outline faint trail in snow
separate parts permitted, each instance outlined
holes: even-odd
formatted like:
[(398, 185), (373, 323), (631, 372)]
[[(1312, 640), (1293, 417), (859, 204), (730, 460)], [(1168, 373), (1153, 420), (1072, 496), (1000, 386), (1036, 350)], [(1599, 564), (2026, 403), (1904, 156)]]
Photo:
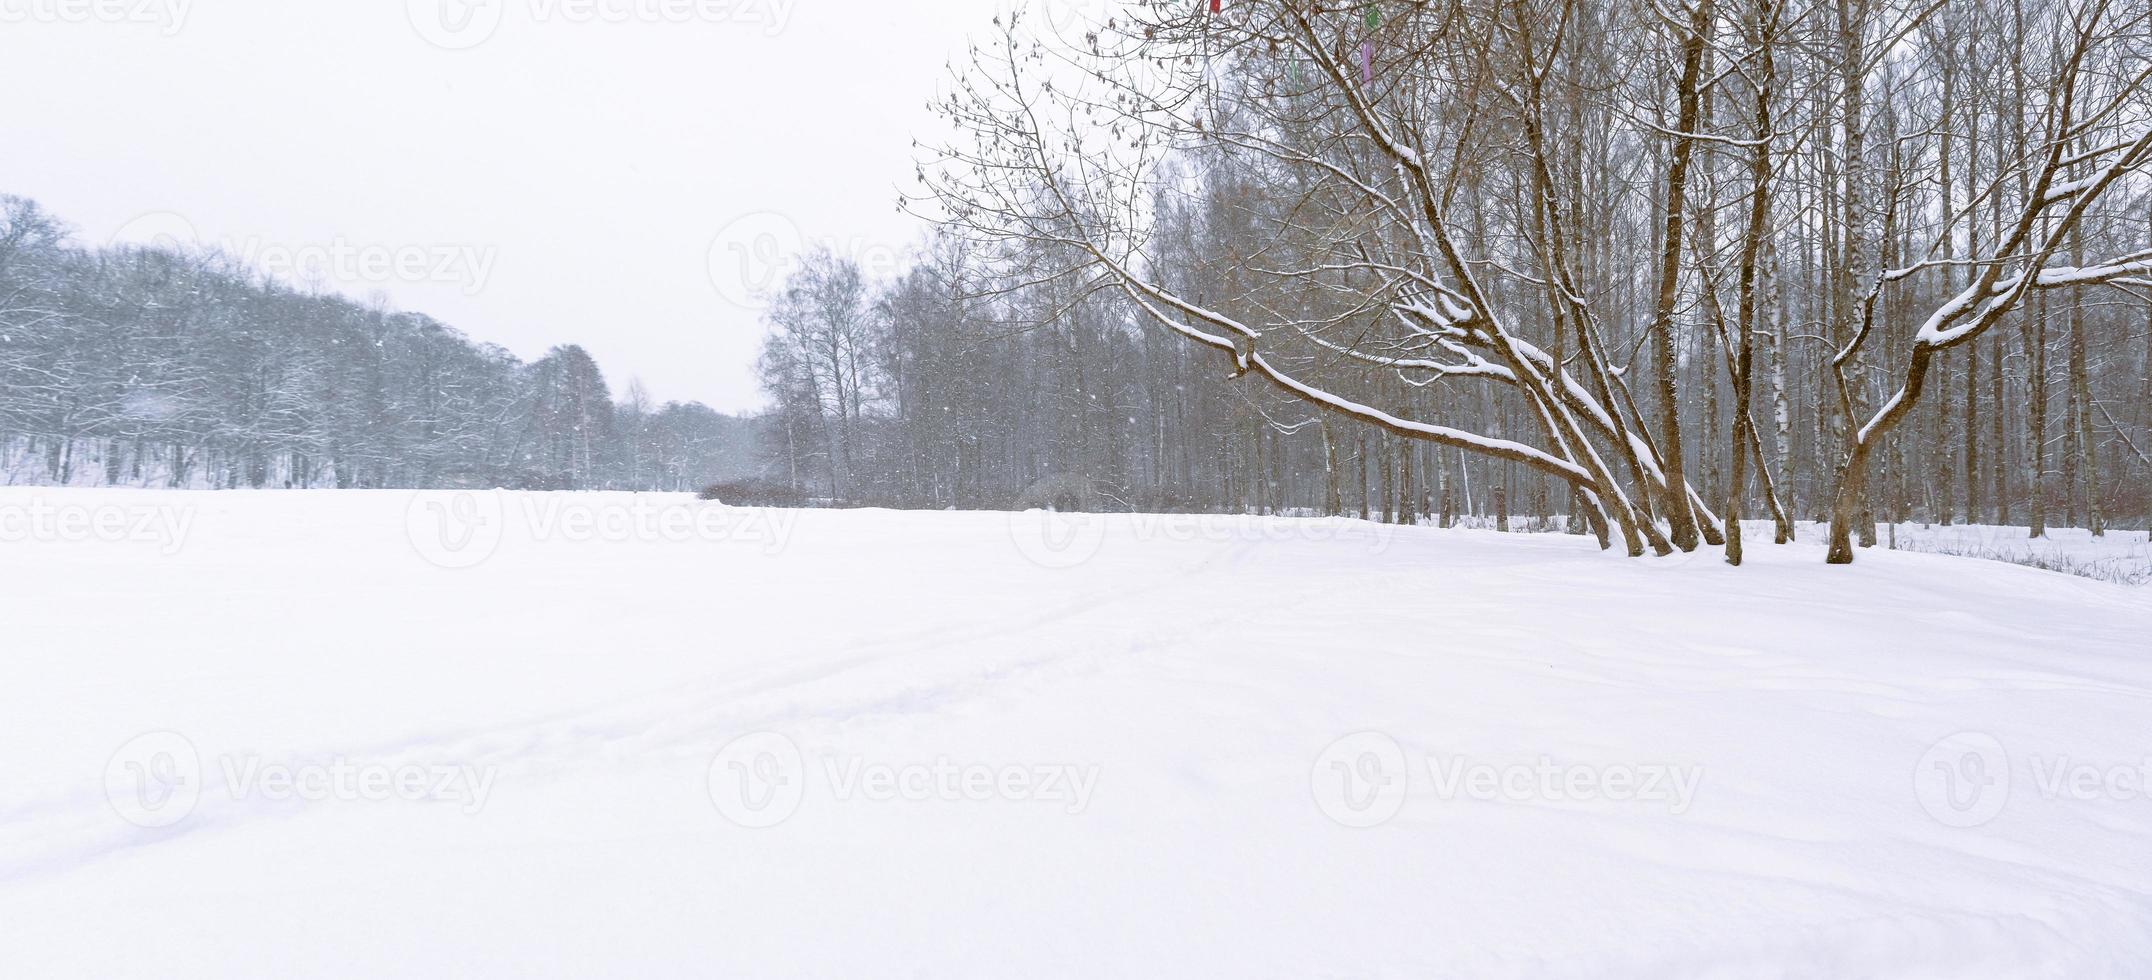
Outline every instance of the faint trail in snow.
[[(1257, 521), (1269, 539), (1190, 540), (1117, 522), (1089, 565), (1046, 572), (1011, 550), (1001, 514), (817, 514), (784, 551), (598, 543), (507, 548), (474, 575), (433, 574), (400, 540), (401, 499), (358, 494), (216, 495), (237, 533), (205, 526), (197, 547), (166, 566), (77, 551), (57, 564), (0, 552), (0, 575), (56, 597), (13, 623), (0, 689), (11, 731), (0, 893), (13, 960), (55, 964), (132, 954), (98, 946), (107, 936), (138, 937), (200, 964), (297, 963), (291, 974), (396, 973), (395, 947), (507, 949), (522, 973), (872, 973), (878, 961), (936, 962), (961, 940), (975, 962), (1063, 963), (1071, 975), (1198, 937), (1226, 936), (1203, 965), (1233, 975), (1775, 975), (1795, 963), (1818, 975), (2124, 976), (2152, 950), (2146, 800), (2049, 798), (2030, 763), (2049, 756), (2109, 767), (2145, 754), (2152, 594), (1972, 559), (1874, 552), (1852, 569), (1822, 569), (1819, 548), (1756, 548), (1738, 572), (1702, 552), (1683, 564), (1628, 561), (1567, 537), (1395, 528), (1382, 549)], [(480, 813), (205, 798), (176, 831), (120, 825), (70, 749), (151, 728), (189, 732), (204, 751), (303, 763), (331, 758), (497, 763), (504, 793)], [(746, 831), (714, 808), (706, 775), (717, 746), (758, 729), (784, 733), (809, 760), (1095, 763), (1105, 773), (1090, 808), (842, 799), (826, 786), (780, 830)], [(1659, 764), (1701, 774), (1682, 806), (1536, 793), (1501, 799), (1438, 791), (1430, 764), (1539, 765), (1599, 771)], [(1379, 828), (1343, 827), (1310, 786), (1330, 744), (1373, 731), (1407, 753), (1405, 805)], [(1962, 732), (1989, 736), (2016, 760), (2005, 808), (1973, 828), (1936, 815), (1916, 776)], [(81, 627), (130, 594), (153, 632), (116, 643)], [(845, 960), (822, 939), (839, 922), (879, 961)], [(229, 923), (246, 922), (245, 948), (230, 949)]]
[[(476, 766), (499, 766), (508, 778), (593, 762), (641, 760), (670, 751), (707, 751), (740, 734), (769, 729), (831, 728), (852, 722), (943, 711), (999, 688), (1031, 684), (1082, 661), (1096, 669), (1212, 628), (1241, 614), (1215, 609), (1166, 633), (1140, 630), (1111, 639), (1045, 640), (1051, 629), (1133, 599), (1156, 596), (1190, 576), (1247, 565), (1259, 543), (1233, 539), (1209, 550), (1200, 561), (1136, 584), (1092, 592), (1036, 610), (985, 622), (964, 618), (836, 644), (759, 669), (713, 674), (700, 681), (487, 729), (430, 733), (357, 747), (320, 748), (282, 758), (290, 765), (324, 765), (339, 758), (361, 765), (451, 759)], [(303, 815), (305, 807), (204, 797), (193, 813), (177, 826), (152, 833), (118, 822), (100, 791), (92, 789), (25, 804), (5, 814), (11, 828), (41, 827), (34, 844), (13, 855), (0, 850), (0, 882), (60, 871), (116, 852), (155, 845), (187, 834), (227, 830), (252, 820)], [(853, 674), (894, 664), (906, 676), (881, 679), (869, 694), (818, 690)], [(929, 652), (941, 661), (930, 678), (920, 679), (918, 657)], [(952, 603), (949, 612), (971, 618), (978, 610)], [(1052, 652), (1009, 656), (1015, 647)]]

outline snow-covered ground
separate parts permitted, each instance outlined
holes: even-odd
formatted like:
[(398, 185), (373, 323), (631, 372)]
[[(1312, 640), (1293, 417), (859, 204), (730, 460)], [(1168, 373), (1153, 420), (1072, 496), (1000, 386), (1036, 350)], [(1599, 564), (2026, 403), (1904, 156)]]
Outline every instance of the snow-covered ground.
[[(1998, 560), (2128, 584), (2152, 583), (2152, 540), (2140, 526), (2111, 528), (2097, 538), (2084, 528), (2048, 528), (2042, 537), (2032, 538), (2026, 526), (1942, 525), (1909, 523), (1898, 525), (1897, 547), (1924, 552)], [(1890, 529), (1887, 524), (1878, 533), (1887, 536)]]
[[(2135, 521), (2095, 537), (2087, 528), (2050, 527), (2039, 537), (2031, 537), (2028, 526), (1957, 525), (1905, 522), (1895, 525), (1879, 524), (1877, 547), (2001, 561), (2123, 584), (2152, 584), (2152, 537)], [(1566, 516), (1548, 519), (1518, 518), (1512, 528), (1519, 533), (1563, 533), (1566, 529)], [(1775, 528), (1770, 520), (1744, 521), (1748, 544), (1771, 541)], [(1812, 541), (1824, 540), (1828, 526), (1815, 521), (1796, 521), (1796, 536)], [(1496, 525), (1491, 517), (1475, 516), (1462, 519), (1459, 525), (1488, 530)]]
[(1382, 527), (1352, 521), (734, 510), (677, 496), (9, 490), (0, 506), (0, 976), (39, 977), (441, 976), (2138, 977), (2152, 950), (2152, 592), (1992, 562), (1877, 549), (1852, 568), (1824, 568), (1817, 545), (1751, 546), (1751, 566), (1610, 557), (1578, 537)]

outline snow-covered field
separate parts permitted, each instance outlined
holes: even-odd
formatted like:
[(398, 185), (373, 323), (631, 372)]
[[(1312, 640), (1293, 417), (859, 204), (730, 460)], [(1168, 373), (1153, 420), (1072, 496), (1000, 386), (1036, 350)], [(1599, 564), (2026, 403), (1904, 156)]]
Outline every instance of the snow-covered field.
[(2143, 977), (2152, 941), (2152, 592), (1976, 559), (1872, 550), (1854, 568), (1823, 568), (1817, 544), (1751, 547), (1752, 565), (1620, 559), (1571, 536), (1386, 528), (1352, 521), (734, 510), (674, 496), (10, 490), (0, 505), (0, 974), (11, 977), (722, 976), (912, 977)]
[[(2112, 528), (2097, 538), (2084, 528), (2049, 528), (2041, 538), (2032, 538), (2023, 526), (1965, 525), (1944, 526), (1906, 523), (1898, 525), (1897, 547), (1917, 551), (1997, 560), (2129, 584), (2152, 583), (2152, 541), (2141, 527)], [(1878, 534), (1889, 534), (1887, 524)]]

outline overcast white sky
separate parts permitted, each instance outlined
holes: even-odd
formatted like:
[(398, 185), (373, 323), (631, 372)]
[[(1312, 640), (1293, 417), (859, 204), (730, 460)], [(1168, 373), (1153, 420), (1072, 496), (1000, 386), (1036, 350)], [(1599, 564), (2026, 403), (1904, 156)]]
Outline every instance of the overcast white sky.
[(750, 369), (762, 330), (748, 288), (769, 273), (769, 246), (798, 234), (880, 261), (915, 242), (923, 226), (894, 211), (896, 187), (911, 175), (910, 135), (934, 126), (924, 106), (967, 33), (983, 31), (999, 0), (0, 0), (0, 191), (35, 198), (71, 224), (83, 242), (193, 235), (280, 269), (313, 269), (339, 291), (363, 300), (376, 293), (533, 359), (554, 343), (581, 342), (599, 359), (617, 396), (638, 376), (658, 399), (696, 399), (728, 411), (761, 403)]

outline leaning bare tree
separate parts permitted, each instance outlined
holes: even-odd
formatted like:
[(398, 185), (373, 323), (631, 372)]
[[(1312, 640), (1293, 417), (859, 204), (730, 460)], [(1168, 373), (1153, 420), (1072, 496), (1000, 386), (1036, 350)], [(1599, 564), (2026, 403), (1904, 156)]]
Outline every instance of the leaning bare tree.
[[(1989, 115), (1987, 133), (2027, 124), (2038, 134), (2017, 167), (1992, 167), (1985, 201), (2000, 207), (2016, 174), (2031, 174), (2008, 235), (1959, 240), (1972, 218), (1921, 209), (1933, 189), (1919, 176), (1938, 147), (1910, 93), (1937, 57), (1923, 26), (1950, 2), (1694, 0), (1688, 6), (1577, 0), (1428, 0), (1354, 3), (1134, 2), (1075, 37), (1039, 36), (1017, 15), (974, 51), (939, 104), (952, 132), (922, 160), (917, 204), (984, 247), (1026, 257), (1028, 282), (1065, 282), (1072, 293), (1115, 290), (1156, 323), (1315, 408), (1401, 436), (1510, 462), (1564, 482), (1602, 544), (1665, 554), (1723, 542), (1737, 564), (1743, 501), (1761, 498), (1785, 541), (1794, 527), (1776, 467), (1791, 466), (1784, 420), (1794, 308), (1828, 335), (1806, 379), (1834, 418), (1809, 451), (1828, 456), (1834, 561), (1870, 506), (1864, 476), (1876, 443), (1917, 400), (1924, 371), (1938, 353), (1973, 342), (2033, 290), (2126, 280), (2145, 267), (2141, 251), (2066, 270), (2048, 264), (2089, 212), (2148, 163), (2143, 95), (2144, 14), (2121, 15), (2099, 1), (2060, 10), (2040, 106), (1967, 97), (1943, 111)], [(1201, 199), (1231, 210), (1230, 239), (1174, 241), (1176, 202)], [(1768, 451), (1754, 416), (1759, 339), (1769, 346), (1779, 451)], [(1195, 253), (1231, 290), (1192, 295), (1172, 257)], [(1937, 309), (1908, 346), (1872, 340), (1911, 328), (1889, 314), (1925, 300)], [(1804, 297), (1777, 268), (1788, 254), (1823, 288)], [(1883, 398), (1881, 373), (1901, 357), (1909, 366), (1900, 392)], [(1699, 474), (1722, 483), (1723, 518), (1698, 488)], [(1945, 299), (1941, 285), (1970, 271), (1972, 282)], [(1916, 236), (1928, 245), (1918, 260), (1897, 259)]]

